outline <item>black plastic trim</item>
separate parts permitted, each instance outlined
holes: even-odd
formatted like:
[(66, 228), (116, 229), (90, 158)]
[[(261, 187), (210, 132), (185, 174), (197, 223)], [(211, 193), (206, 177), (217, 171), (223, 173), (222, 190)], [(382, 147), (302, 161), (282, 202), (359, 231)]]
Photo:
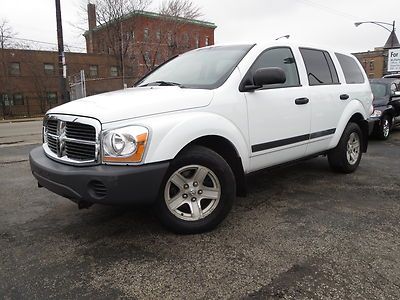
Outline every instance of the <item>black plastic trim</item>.
[(314, 139), (333, 134), (337, 131), (334, 127), (333, 129), (330, 129), (326, 130), (298, 136), (270, 142), (268, 142), (260, 144), (252, 145), (252, 151), (253, 153), (275, 148), (292, 144), (304, 141), (311, 139)]
[[(147, 204), (153, 203), (156, 199), (161, 185), (169, 165), (169, 161), (138, 166), (114, 166), (104, 165), (86, 166), (88, 167), (66, 165), (52, 160), (46, 156), (42, 147), (37, 147), (30, 152), (29, 158), (32, 172), (40, 185), (55, 193), (78, 203), (83, 202), (107, 204), (114, 205)], [(103, 183), (105, 193), (100, 195), (93, 189), (93, 183)]]

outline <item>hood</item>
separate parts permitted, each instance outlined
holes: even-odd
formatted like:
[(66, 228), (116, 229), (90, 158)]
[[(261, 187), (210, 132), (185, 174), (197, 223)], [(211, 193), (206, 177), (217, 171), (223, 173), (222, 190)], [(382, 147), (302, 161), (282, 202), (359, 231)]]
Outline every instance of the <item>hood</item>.
[(128, 119), (169, 112), (202, 107), (209, 105), (213, 96), (213, 90), (179, 88), (178, 86), (156, 86), (150, 87), (131, 88), (92, 96), (69, 102), (52, 109), (47, 113), (77, 115), (95, 118), (102, 123), (106, 123)]

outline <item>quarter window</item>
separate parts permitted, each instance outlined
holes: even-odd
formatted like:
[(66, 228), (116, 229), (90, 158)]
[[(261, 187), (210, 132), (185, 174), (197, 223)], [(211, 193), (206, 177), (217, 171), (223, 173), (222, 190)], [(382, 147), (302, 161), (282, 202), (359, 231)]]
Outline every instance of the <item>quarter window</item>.
[(338, 53), (336, 53), (336, 56), (342, 68), (345, 77), (346, 83), (351, 84), (357, 84), (364, 83), (364, 78), (363, 74), (355, 60), (352, 57)]
[(311, 49), (300, 48), (301, 53), (306, 67), (309, 85), (318, 85), (335, 84), (339, 83), (338, 76), (331, 58), (328, 52), (319, 50)]
[(260, 55), (254, 63), (250, 70), (251, 74), (255, 73), (257, 69), (261, 68), (276, 67), (281, 68), (285, 72), (286, 78), (286, 82), (282, 84), (270, 85), (268, 87), (280, 87), (299, 86), (299, 78), (296, 64), (295, 59), (290, 48), (273, 48), (266, 51)]

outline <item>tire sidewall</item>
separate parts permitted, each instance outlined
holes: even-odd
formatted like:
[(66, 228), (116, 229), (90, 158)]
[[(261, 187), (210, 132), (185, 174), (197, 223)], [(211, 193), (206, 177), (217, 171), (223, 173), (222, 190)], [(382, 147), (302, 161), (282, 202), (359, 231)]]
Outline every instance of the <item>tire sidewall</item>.
[[(349, 123), (351, 124), (348, 124), (344, 133), (342, 137), (343, 139), (343, 150), (342, 152), (344, 164), (345, 169), (349, 171), (350, 172), (352, 172), (357, 169), (362, 157), (362, 137), (363, 139), (362, 133), (360, 128), (357, 124), (353, 123)], [(356, 163), (352, 164), (348, 161), (347, 154), (347, 145), (349, 140), (352, 133), (357, 133), (359, 140), (360, 145), (359, 154)]]
[[(199, 233), (208, 231), (214, 228), (226, 217), (232, 206), (236, 193), (236, 187), (233, 172), (225, 160), (217, 153), (207, 148), (199, 146), (195, 146), (189, 148), (175, 158), (172, 162), (166, 174), (160, 189), (158, 198), (155, 204), (157, 214), (162, 223), (174, 232), (186, 234), (191, 233)], [(194, 164), (206, 167), (212, 171), (218, 179), (221, 187), (221, 192), (219, 201), (217, 206), (211, 214), (200, 220), (194, 221), (189, 221), (181, 220), (172, 213), (167, 206), (164, 196), (164, 190), (169, 179), (174, 172), (183, 167)]]

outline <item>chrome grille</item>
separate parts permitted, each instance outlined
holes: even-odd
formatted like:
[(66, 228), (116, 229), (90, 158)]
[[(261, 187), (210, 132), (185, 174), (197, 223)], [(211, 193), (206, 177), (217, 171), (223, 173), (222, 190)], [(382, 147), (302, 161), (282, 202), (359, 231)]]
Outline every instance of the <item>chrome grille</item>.
[(54, 135), (57, 135), (57, 127), (58, 121), (56, 120), (48, 120), (47, 123), (47, 132)]
[(79, 140), (95, 141), (96, 139), (96, 131), (94, 127), (90, 125), (78, 123), (68, 122), (66, 124), (66, 135), (68, 138), (81, 139)]
[(101, 130), (101, 126), (99, 122), (93, 119), (81, 117), (62, 115), (49, 115), (45, 117), (44, 126), (44, 134), (45, 142), (43, 147), (47, 155), (56, 160), (71, 164), (94, 164), (99, 162), (99, 151), (100, 147), (99, 134)]

